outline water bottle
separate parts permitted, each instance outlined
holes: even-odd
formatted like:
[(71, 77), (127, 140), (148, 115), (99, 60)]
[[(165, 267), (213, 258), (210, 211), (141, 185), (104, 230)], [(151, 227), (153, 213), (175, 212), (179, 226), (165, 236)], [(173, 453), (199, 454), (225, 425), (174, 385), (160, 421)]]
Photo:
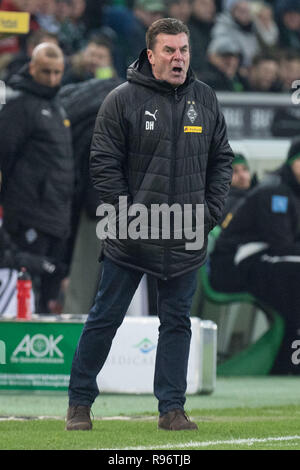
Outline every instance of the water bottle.
[(29, 274), (25, 268), (21, 268), (20, 272), (18, 273), (17, 288), (17, 318), (25, 320), (31, 320), (32, 315), (31, 306), (31, 301), (32, 283), (31, 278)]

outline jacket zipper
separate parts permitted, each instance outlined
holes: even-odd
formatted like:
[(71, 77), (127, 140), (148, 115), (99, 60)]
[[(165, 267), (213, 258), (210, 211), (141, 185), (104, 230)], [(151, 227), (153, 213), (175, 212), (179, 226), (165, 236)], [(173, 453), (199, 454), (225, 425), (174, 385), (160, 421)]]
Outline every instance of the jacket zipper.
[[(175, 176), (176, 162), (177, 136), (176, 131), (177, 127), (176, 110), (176, 104), (179, 100), (177, 91), (176, 87), (174, 91), (174, 95), (172, 98), (172, 153), (171, 168), (169, 186), (169, 196), (168, 203), (170, 208), (173, 203), (174, 194), (175, 186)], [(169, 252), (169, 248), (165, 246), (164, 259), (164, 269), (163, 271), (165, 274), (163, 278), (165, 280), (169, 279), (166, 274), (170, 253)]]

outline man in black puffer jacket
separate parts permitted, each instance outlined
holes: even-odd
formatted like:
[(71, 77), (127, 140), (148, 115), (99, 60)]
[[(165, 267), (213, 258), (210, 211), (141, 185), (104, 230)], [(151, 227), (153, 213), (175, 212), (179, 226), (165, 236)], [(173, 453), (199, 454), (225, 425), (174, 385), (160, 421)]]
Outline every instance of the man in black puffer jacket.
[[(232, 173), (231, 163), (233, 155), (227, 140), (225, 124), (214, 93), (209, 87), (195, 79), (189, 65), (189, 31), (182, 22), (174, 19), (162, 19), (153, 23), (146, 34), (147, 48), (128, 70), (128, 81), (111, 92), (102, 104), (97, 118), (91, 150), (90, 167), (91, 178), (102, 202), (118, 210), (117, 236), (107, 236), (104, 243), (103, 258), (103, 272), (100, 289), (85, 325), (74, 359), (70, 379), (67, 430), (91, 429), (90, 408), (98, 393), (96, 378), (108, 355), (113, 337), (122, 321), (143, 273), (150, 273), (158, 277), (158, 314), (161, 322), (157, 350), (154, 384), (154, 391), (159, 403), (159, 427), (167, 430), (197, 429), (197, 425), (189, 421), (184, 412), (187, 370), (191, 333), (189, 313), (196, 286), (197, 268), (203, 264), (206, 256), (207, 234), (219, 221), (230, 185)], [(127, 236), (123, 234), (124, 213), (119, 202), (123, 195), (132, 209), (139, 207), (151, 217), (156, 210), (155, 205), (182, 208), (189, 203), (191, 212), (200, 204), (204, 212), (204, 221), (199, 221), (204, 244), (187, 250), (187, 233), (178, 240), (176, 212), (170, 222), (170, 237), (163, 237), (167, 224), (143, 226), (144, 218), (140, 224), (144, 237)], [(125, 222), (137, 222), (132, 217), (125, 212)], [(197, 228), (197, 216), (194, 211), (191, 225)]]
[[(30, 64), (21, 70), (17, 75), (12, 77), (10, 85), (15, 92), (12, 98), (0, 111), (0, 132), (1, 136), (0, 167), (3, 177), (2, 187), (4, 214), (4, 226), (13, 241), (21, 250), (53, 258), (57, 264), (63, 262), (64, 240), (69, 236), (70, 228), (71, 204), (73, 193), (73, 160), (70, 124), (57, 96), (64, 67), (64, 61), (61, 49), (52, 44), (43, 43), (34, 50)], [(44, 280), (42, 276), (40, 302), (37, 307), (38, 313), (48, 313), (48, 300), (55, 299), (59, 289), (60, 279)]]

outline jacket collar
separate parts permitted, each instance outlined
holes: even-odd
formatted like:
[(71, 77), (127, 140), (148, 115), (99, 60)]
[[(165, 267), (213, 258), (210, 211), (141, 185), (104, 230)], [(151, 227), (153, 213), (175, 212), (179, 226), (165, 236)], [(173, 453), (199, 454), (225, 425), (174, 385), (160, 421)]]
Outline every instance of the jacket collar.
[[(132, 64), (131, 64), (127, 70), (127, 80), (130, 82), (139, 84), (145, 86), (162, 93), (174, 93), (174, 87), (169, 83), (163, 80), (159, 80), (154, 77), (151, 66), (148, 60), (146, 49), (143, 49), (138, 59)], [(178, 95), (185, 94), (188, 90), (191, 84), (195, 81), (195, 77), (194, 73), (190, 67), (188, 71), (186, 79), (184, 83), (177, 88)]]
[(27, 63), (25, 66), (20, 69), (18, 73), (14, 74), (11, 78), (8, 83), (13, 89), (27, 92), (49, 100), (54, 98), (57, 94), (61, 86), (54, 87), (50, 87), (37, 83), (32, 77), (29, 72), (29, 67)]

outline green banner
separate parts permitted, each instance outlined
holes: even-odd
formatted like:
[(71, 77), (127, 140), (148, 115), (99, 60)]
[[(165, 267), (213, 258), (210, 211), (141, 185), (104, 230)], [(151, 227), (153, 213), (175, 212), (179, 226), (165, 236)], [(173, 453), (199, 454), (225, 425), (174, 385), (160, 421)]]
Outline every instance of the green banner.
[(66, 390), (69, 382), (69, 376), (73, 357), (77, 343), (83, 327), (83, 322), (75, 322), (9, 321), (0, 321), (0, 389), (13, 389)]

